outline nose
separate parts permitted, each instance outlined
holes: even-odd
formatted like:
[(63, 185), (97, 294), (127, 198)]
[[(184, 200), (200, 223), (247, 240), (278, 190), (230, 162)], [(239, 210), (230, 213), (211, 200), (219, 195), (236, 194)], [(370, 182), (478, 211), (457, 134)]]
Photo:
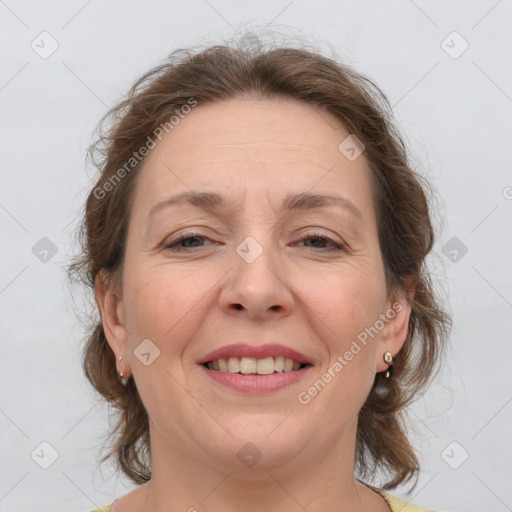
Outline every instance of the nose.
[[(281, 261), (268, 247), (264, 247), (251, 237), (237, 247), (233, 260), (233, 268), (228, 276), (219, 298), (221, 307), (226, 314), (235, 315), (245, 315), (252, 320), (267, 320), (280, 318), (289, 315), (293, 309), (294, 301), (293, 294), (287, 282), (287, 276)], [(254, 259), (255, 254), (260, 254)]]

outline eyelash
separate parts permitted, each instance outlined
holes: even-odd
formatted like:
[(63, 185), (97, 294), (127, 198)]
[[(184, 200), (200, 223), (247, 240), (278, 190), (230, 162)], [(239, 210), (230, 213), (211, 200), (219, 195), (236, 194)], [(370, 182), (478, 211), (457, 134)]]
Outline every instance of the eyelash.
[[(177, 245), (186, 240), (194, 238), (202, 238), (207, 239), (209, 238), (202, 233), (198, 232), (184, 232), (176, 239), (172, 241), (163, 248), (175, 252), (190, 252), (191, 249), (195, 249), (195, 247), (189, 248), (176, 248)], [(300, 242), (314, 238), (326, 240), (329, 243), (335, 248), (331, 249), (323, 251), (325, 252), (336, 252), (341, 251), (348, 252), (347, 246), (340, 244), (320, 233), (312, 232), (308, 232), (298, 241)]]

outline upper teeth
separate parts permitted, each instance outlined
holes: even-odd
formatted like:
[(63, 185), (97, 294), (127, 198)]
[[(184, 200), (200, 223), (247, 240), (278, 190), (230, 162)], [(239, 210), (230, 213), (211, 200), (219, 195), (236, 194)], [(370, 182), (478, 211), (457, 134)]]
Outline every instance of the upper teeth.
[(301, 363), (297, 362), (292, 359), (288, 359), (281, 356), (276, 357), (269, 357), (260, 359), (249, 357), (231, 357), (228, 359), (220, 359), (206, 363), (207, 368), (217, 370), (223, 372), (267, 375), (276, 372), (287, 372), (300, 369)]

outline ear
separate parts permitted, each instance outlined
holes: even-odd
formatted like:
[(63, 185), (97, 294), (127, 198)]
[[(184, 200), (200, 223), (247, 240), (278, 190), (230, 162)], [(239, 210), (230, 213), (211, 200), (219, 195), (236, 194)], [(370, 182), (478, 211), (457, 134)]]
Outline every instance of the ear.
[(404, 344), (407, 337), (411, 308), (408, 298), (413, 299), (415, 292), (415, 283), (411, 278), (404, 283), (405, 289), (396, 290), (386, 302), (386, 308), (380, 318), (386, 318), (385, 325), (380, 333), (379, 340), (379, 348), (376, 355), (376, 373), (387, 370), (389, 365), (385, 362), (383, 357), (385, 353), (389, 351), (394, 358), (398, 354)]
[[(131, 370), (128, 357), (124, 357), (127, 352), (127, 332), (125, 323), (124, 306), (121, 292), (118, 286), (111, 284), (111, 277), (107, 270), (103, 269), (97, 275), (95, 279), (95, 294), (96, 302), (100, 311), (104, 332), (110, 347), (115, 355), (119, 373), (123, 372), (123, 377), (126, 378), (130, 375)], [(119, 356), (123, 356), (123, 361), (118, 365)]]

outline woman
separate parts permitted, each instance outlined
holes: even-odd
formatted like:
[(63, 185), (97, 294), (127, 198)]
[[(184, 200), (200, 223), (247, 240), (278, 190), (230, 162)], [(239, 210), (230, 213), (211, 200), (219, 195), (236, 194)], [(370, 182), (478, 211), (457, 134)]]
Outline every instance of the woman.
[(114, 512), (169, 511), (403, 511), (422, 510), (387, 492), (417, 477), (420, 465), (403, 426), (403, 408), (423, 391), (435, 373), (448, 332), (449, 318), (439, 305), (423, 262), (434, 244), (424, 180), (409, 167), (405, 146), (390, 121), (386, 97), (368, 80), (347, 67), (311, 51), (295, 48), (241, 50), (224, 45), (197, 52), (179, 50), (165, 63), (140, 78), (125, 99), (106, 116), (110, 124), (91, 151), (102, 174), (88, 196), (82, 230), (83, 253), (70, 265), (70, 274), (92, 287), (101, 317), (91, 330), (84, 354), (85, 375), (100, 394), (120, 412), (111, 449), (120, 470), (139, 486), (101, 510)]

